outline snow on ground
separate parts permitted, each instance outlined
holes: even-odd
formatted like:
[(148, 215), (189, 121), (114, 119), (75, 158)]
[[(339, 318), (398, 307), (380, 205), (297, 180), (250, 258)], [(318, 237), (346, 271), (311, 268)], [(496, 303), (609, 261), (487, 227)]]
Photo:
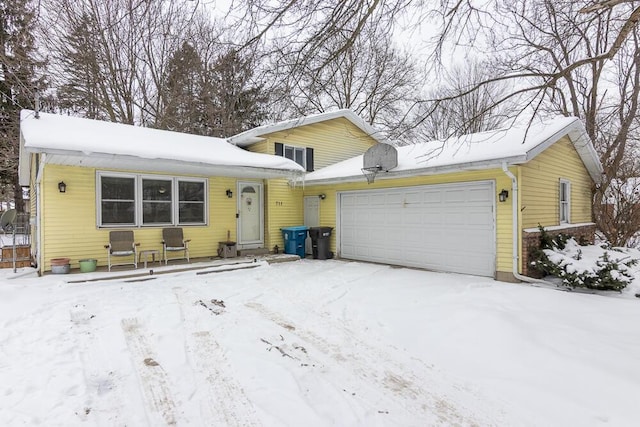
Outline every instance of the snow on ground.
[(637, 425), (640, 390), (640, 300), (628, 293), (614, 296), (571, 292), (523, 284), (507, 284), (487, 278), (437, 273), (356, 262), (304, 260), (272, 265), (260, 262), (239, 270), (219, 272), (213, 267), (187, 272), (80, 283), (66, 283), (88, 275), (50, 275), (39, 279), (24, 269), (14, 276), (8, 269), (0, 275), (0, 425), (99, 426), (181, 425), (250, 426), (406, 426), (449, 425), (546, 426), (550, 425), (619, 426)]

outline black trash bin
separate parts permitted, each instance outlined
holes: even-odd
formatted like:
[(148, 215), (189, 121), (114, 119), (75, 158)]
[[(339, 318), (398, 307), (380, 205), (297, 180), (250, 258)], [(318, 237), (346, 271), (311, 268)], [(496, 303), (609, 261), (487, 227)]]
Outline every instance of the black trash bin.
[(332, 258), (333, 255), (330, 251), (330, 238), (333, 228), (331, 227), (309, 227), (309, 235), (312, 241), (312, 253), (313, 259), (319, 259), (324, 260)]

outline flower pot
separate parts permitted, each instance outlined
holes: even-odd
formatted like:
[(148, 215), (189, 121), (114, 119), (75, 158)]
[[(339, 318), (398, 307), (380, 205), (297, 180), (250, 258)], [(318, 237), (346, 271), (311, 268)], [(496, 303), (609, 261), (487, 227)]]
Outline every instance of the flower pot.
[(97, 260), (95, 259), (83, 259), (79, 260), (80, 270), (80, 271), (84, 273), (89, 272), (94, 272), (96, 269), (97, 264)]
[(51, 272), (54, 274), (68, 274), (70, 271), (70, 264), (67, 264), (63, 265), (52, 265), (51, 268)]
[(50, 260), (51, 264), (51, 272), (54, 274), (68, 274), (70, 270), (70, 258), (54, 258)]

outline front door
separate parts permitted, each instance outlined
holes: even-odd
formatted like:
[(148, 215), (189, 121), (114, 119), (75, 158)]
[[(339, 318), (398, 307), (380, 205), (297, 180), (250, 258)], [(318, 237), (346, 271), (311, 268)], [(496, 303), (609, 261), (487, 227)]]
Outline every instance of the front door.
[(237, 209), (238, 213), (238, 246), (241, 248), (258, 248), (263, 247), (264, 243), (263, 212), (263, 188), (262, 183), (254, 182), (238, 182), (238, 205)]
[[(308, 227), (314, 227), (319, 226), (319, 221), (320, 199), (318, 196), (305, 196), (304, 199), (304, 225)], [(305, 254), (312, 254), (311, 238), (307, 237), (305, 243)]]

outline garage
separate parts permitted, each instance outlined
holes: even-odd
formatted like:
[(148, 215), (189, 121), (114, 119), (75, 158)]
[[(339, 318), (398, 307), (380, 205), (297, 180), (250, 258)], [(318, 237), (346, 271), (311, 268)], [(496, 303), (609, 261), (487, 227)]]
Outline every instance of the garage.
[(349, 259), (376, 262), (442, 271), (472, 274), (493, 277), (495, 272), (496, 242), (494, 205), (495, 193), (493, 181), (471, 182), (418, 186), (387, 189), (342, 192), (339, 196), (339, 225), (338, 242), (340, 257)]

